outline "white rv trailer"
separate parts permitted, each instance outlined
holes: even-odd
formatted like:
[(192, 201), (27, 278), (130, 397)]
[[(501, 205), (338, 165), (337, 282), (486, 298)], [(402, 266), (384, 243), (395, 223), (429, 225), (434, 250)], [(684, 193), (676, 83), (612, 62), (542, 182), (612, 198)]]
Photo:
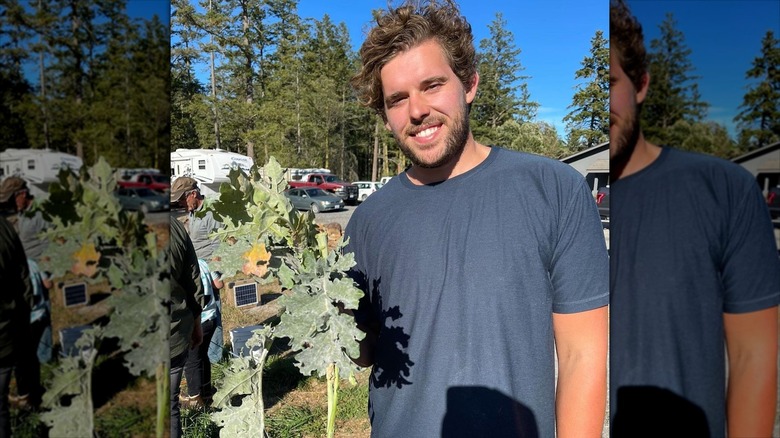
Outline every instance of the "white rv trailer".
[(10, 176), (18, 176), (27, 181), (30, 193), (41, 199), (48, 197), (48, 190), (49, 184), (58, 180), (57, 176), (61, 168), (69, 168), (76, 173), (83, 165), (82, 159), (73, 155), (48, 149), (18, 149), (10, 148), (0, 152), (0, 180)]
[(239, 168), (248, 174), (253, 164), (252, 158), (244, 155), (220, 149), (188, 149), (180, 148), (171, 153), (171, 182), (181, 176), (191, 177), (197, 181), (203, 195), (218, 195), (221, 182), (229, 182), (228, 174), (232, 168)]

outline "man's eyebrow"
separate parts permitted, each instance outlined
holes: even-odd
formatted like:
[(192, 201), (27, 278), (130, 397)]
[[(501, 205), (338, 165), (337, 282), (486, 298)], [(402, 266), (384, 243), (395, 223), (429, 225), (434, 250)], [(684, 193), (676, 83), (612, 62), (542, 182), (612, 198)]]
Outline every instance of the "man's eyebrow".
[(385, 102), (392, 102), (397, 99), (397, 98), (402, 97), (406, 94), (405, 93), (398, 91), (400, 92), (395, 92), (389, 95), (386, 95), (384, 99)]
[(448, 78), (446, 76), (442, 75), (443, 76), (436, 76), (428, 78), (422, 81), (421, 84), (423, 88), (433, 83), (442, 82), (447, 82)]

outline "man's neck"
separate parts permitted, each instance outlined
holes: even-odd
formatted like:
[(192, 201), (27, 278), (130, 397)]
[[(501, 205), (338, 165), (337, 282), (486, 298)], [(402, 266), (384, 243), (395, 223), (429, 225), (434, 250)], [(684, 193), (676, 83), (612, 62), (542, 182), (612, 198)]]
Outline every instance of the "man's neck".
[(422, 185), (440, 182), (453, 178), (466, 172), (474, 168), (487, 158), (490, 152), (490, 147), (480, 144), (473, 140), (473, 138), (470, 133), (467, 142), (461, 154), (455, 157), (448, 163), (442, 166), (435, 168), (425, 168), (414, 165), (405, 173), (412, 183), (416, 185)]
[[(611, 170), (611, 179), (615, 181), (638, 172), (647, 167), (661, 154), (662, 148), (645, 140), (642, 132), (640, 132), (635, 146), (631, 154), (622, 166), (616, 165)], [(611, 167), (614, 165), (611, 162)]]

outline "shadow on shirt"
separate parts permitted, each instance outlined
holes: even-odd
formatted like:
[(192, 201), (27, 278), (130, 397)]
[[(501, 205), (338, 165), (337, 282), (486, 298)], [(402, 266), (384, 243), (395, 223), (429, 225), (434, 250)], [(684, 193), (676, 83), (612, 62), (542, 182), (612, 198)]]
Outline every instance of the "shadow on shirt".
[(373, 310), (373, 315), (379, 314), (379, 321), (375, 322), (375, 328), (379, 331), (375, 347), (375, 361), (371, 376), (372, 384), (376, 388), (396, 386), (398, 388), (412, 383), (408, 378), (410, 374), (410, 369), (414, 364), (406, 350), (408, 346), (410, 337), (401, 326), (392, 325), (392, 322), (398, 320), (403, 316), (398, 306), (387, 309), (384, 308), (379, 290), (381, 279), (373, 280), (371, 291), (371, 303)]
[(702, 408), (688, 400), (666, 389), (652, 386), (626, 386), (618, 388), (614, 417), (611, 427), (611, 434), (612, 438), (621, 437), (657, 437), (662, 436), (699, 437), (710, 437), (710, 433), (706, 415)]
[(531, 410), (522, 404), (498, 391), (484, 387), (471, 387), (462, 386), (448, 388), (447, 392), (446, 411), (442, 425), (441, 437), (512, 437), (535, 438), (539, 436), (538, 426)]

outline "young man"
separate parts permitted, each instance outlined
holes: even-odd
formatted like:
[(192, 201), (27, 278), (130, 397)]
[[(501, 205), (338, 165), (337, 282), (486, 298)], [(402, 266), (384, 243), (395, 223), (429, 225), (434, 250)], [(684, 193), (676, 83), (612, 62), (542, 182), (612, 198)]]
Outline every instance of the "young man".
[[(478, 144), (469, 129), (469, 108), (476, 95), (479, 80), (470, 26), (452, 1), (442, 5), (432, 2), (418, 6), (404, 6), (381, 15), (360, 50), (362, 69), (352, 80), (363, 101), (381, 115), (413, 165), (360, 205), (346, 228), (349, 244), (345, 251), (355, 253), (354, 278), (367, 294), (355, 316), (367, 335), (356, 363), (373, 366), (369, 407), (373, 436), (555, 436), (601, 436), (606, 394), (608, 267), (605, 244), (595, 204), (582, 176), (569, 166), (553, 160)], [(558, 361), (557, 397), (555, 374), (556, 346)]]
[[(641, 27), (622, 1), (610, 2), (610, 134), (612, 219), (611, 238), (610, 363), (610, 407), (612, 436), (656, 436), (660, 435), (758, 437), (771, 437), (776, 405), (777, 367), (777, 306), (780, 301), (780, 267), (767, 208), (754, 178), (738, 165), (719, 159), (652, 144), (645, 139), (639, 124), (639, 114), (650, 84)], [(724, 355), (724, 337), (728, 361)]]

